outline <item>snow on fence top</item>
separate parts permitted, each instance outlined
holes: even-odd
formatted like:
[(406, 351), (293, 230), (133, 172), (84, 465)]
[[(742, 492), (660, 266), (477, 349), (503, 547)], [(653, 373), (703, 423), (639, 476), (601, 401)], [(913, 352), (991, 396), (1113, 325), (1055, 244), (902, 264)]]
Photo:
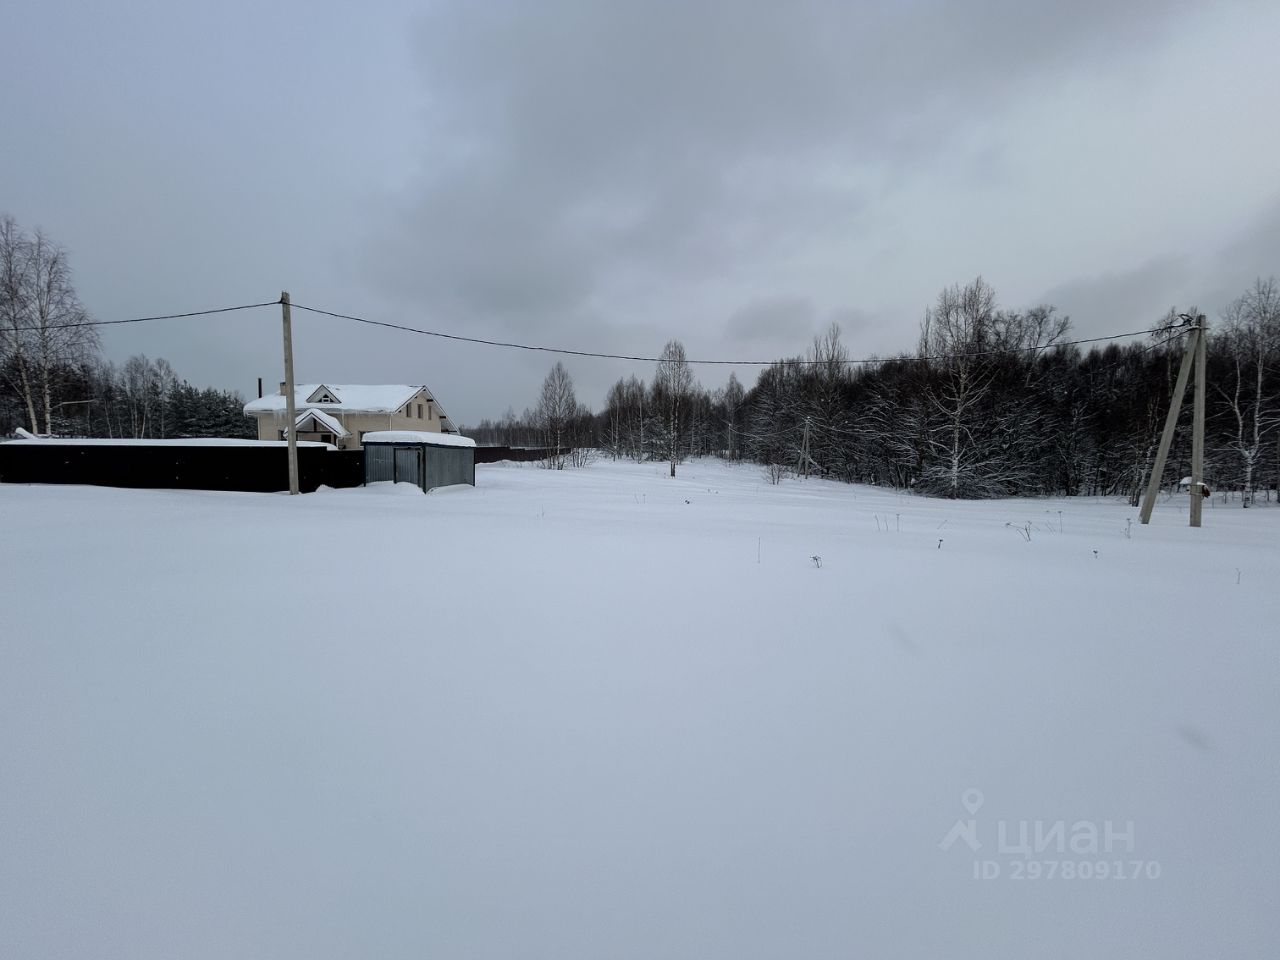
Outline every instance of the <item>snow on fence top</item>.
[(374, 431), (365, 433), (361, 439), (362, 444), (377, 443), (420, 443), (437, 446), (475, 447), (475, 440), (460, 435), (431, 432), (409, 431)]
[[(115, 438), (58, 438), (28, 435), (12, 442), (27, 445), (112, 446), (152, 446), (197, 447), (231, 446), (286, 447), (288, 441), (229, 438), (179, 438), (157, 439)], [(297, 446), (337, 450), (334, 445), (313, 441), (298, 441)]]

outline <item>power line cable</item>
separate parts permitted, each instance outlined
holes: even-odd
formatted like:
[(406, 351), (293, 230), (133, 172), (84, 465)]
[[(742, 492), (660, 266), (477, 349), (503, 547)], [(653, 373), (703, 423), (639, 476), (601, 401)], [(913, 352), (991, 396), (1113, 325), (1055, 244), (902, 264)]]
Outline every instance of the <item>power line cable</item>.
[(160, 320), (177, 319), (211, 315), (279, 305), (279, 300), (163, 315), (150, 316), (116, 320), (98, 320), (49, 325), (40, 327), (6, 327), (7, 330), (38, 332), (51, 330), (132, 324)]
[[(663, 361), (661, 357), (622, 354), (535, 345), (454, 334), (420, 328), (293, 303), (292, 308), (315, 314), (403, 332), (478, 345), (579, 357), (656, 363)], [(864, 365), (890, 363), (942, 361), (960, 357), (969, 358), (1004, 355), (1010, 353), (1036, 353), (1063, 347), (1111, 341), (1170, 331), (1165, 328), (1143, 330), (1005, 350), (999, 349), (947, 355), (851, 358), (835, 361), (843, 365)], [(114, 320), (95, 320), (35, 327), (9, 327), (9, 330), (35, 332), (78, 328), (110, 326), (215, 315), (279, 305), (277, 300), (201, 310)], [(798, 358), (765, 360), (733, 360), (686, 358), (688, 364), (732, 366), (823, 365), (834, 361)], [(1147, 349), (1162, 346), (1184, 331), (1180, 328), (1173, 328), (1173, 335)]]
[[(662, 362), (662, 357), (619, 354), (535, 345), (452, 334), (383, 321), (306, 306), (295, 302), (292, 308), (321, 315), (414, 334), (488, 346), (582, 357), (643, 362)], [(861, 365), (900, 362), (921, 362), (947, 360), (962, 357), (967, 358), (1005, 355), (1009, 353), (1034, 353), (1061, 347), (1109, 341), (1155, 333), (1160, 330), (1146, 329), (1137, 331), (1013, 349), (980, 351), (950, 355), (925, 356), (877, 357), (840, 360), (841, 364)], [(743, 360), (685, 359), (686, 363), (704, 365), (771, 366), (779, 364), (821, 365), (832, 361), (805, 359)]]

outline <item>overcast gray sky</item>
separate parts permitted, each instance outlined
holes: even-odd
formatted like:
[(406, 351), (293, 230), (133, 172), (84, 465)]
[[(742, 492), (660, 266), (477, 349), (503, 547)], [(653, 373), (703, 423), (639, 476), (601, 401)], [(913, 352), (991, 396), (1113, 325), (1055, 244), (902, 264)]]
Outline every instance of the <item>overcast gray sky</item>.
[[(7, 2), (0, 113), (0, 209), (68, 246), (84, 303), (101, 320), (272, 299), (287, 288), (296, 302), (444, 331), (584, 349), (655, 355), (674, 336), (696, 357), (772, 357), (802, 353), (814, 333), (837, 319), (855, 356), (912, 348), (922, 311), (941, 287), (982, 274), (1011, 308), (1048, 300), (1070, 315), (1079, 336), (1142, 328), (1174, 304), (1215, 312), (1259, 275), (1280, 274), (1279, 4), (1272, 2), (983, 2), (817, 3), (565, 0), (328, 3)], [(467, 346), (300, 314), (294, 331), (300, 380), (429, 383), (455, 418), (470, 423), (529, 405), (554, 357)], [(279, 314), (267, 311), (105, 329), (107, 356), (162, 355), (191, 381), (252, 392), (256, 377), (280, 380)], [(645, 365), (568, 359), (581, 399), (598, 408), (608, 383)], [(727, 370), (702, 368), (703, 383), (721, 385)]]

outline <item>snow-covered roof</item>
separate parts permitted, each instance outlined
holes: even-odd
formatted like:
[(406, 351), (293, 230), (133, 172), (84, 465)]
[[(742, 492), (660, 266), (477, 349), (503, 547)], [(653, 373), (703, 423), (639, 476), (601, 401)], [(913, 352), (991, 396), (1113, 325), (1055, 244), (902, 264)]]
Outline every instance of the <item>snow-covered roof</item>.
[[(302, 432), (331, 432), (337, 437), (344, 437), (349, 436), (349, 432), (338, 420), (321, 410), (309, 408), (297, 417), (295, 424)], [(308, 431), (303, 429), (308, 419), (314, 419), (320, 428), (315, 431)]]
[[(418, 392), (426, 388), (422, 385), (386, 384), (331, 384), (310, 383), (295, 385), (295, 406), (298, 410), (304, 407), (312, 408), (317, 405), (308, 400), (323, 388), (338, 402), (323, 404), (326, 409), (359, 412), (390, 413), (405, 406)], [(281, 392), (249, 401), (244, 408), (246, 415), (252, 415), (262, 412), (279, 412), (287, 409), (286, 396)]]
[(413, 431), (374, 431), (363, 434), (362, 444), (379, 443), (422, 443), (439, 446), (475, 447), (474, 439), (455, 434)]

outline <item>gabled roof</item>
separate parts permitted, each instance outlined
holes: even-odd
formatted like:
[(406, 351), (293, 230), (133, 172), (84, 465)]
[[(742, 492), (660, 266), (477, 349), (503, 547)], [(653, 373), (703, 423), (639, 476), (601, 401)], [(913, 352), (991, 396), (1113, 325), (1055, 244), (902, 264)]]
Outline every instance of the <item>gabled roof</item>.
[[(418, 392), (427, 389), (422, 385), (382, 384), (370, 385), (353, 384), (347, 385), (311, 383), (295, 385), (295, 406), (299, 409), (316, 404), (310, 398), (325, 389), (336, 399), (337, 403), (324, 403), (325, 409), (349, 412), (391, 413), (407, 404)], [(284, 411), (287, 406), (283, 392), (248, 401), (243, 409), (247, 416), (258, 413)]]
[[(331, 432), (337, 438), (349, 436), (349, 432), (338, 420), (321, 410), (312, 408), (304, 411), (296, 418), (295, 425), (301, 432)], [(317, 426), (315, 430), (307, 430), (307, 420), (313, 420)]]
[(325, 385), (321, 383), (307, 398), (307, 403), (341, 403), (341, 398), (337, 394)]

